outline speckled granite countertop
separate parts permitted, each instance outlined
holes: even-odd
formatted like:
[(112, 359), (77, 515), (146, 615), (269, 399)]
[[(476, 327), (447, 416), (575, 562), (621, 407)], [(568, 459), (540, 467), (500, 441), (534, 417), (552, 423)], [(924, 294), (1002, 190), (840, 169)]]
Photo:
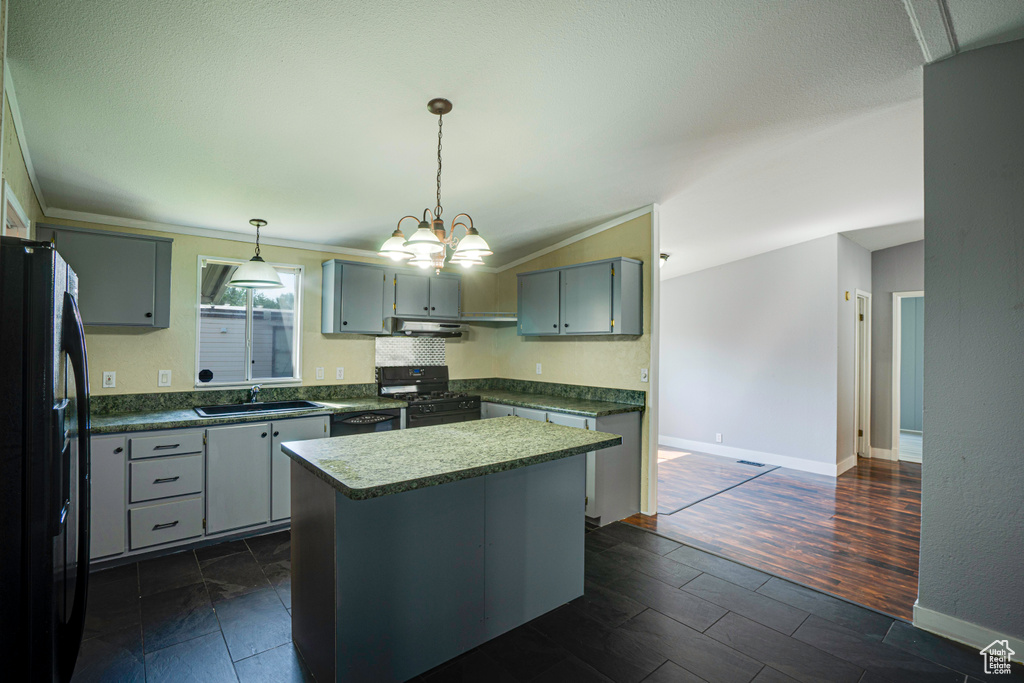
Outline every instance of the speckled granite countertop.
[(497, 389), (478, 389), (470, 391), (479, 394), (483, 401), (521, 407), (555, 411), (590, 417), (597, 417), (627, 412), (642, 411), (644, 406), (617, 402), (583, 399), (562, 396), (512, 391)]
[(132, 432), (165, 429), (193, 427), (203, 427), (226, 424), (263, 421), (329, 413), (340, 413), (400, 408), (407, 407), (406, 402), (372, 396), (347, 398), (330, 401), (316, 401), (322, 408), (304, 410), (206, 418), (200, 416), (191, 408), (170, 410), (130, 412), (126, 413), (95, 415), (91, 416), (91, 433), (96, 434)]
[(621, 436), (595, 431), (588, 431), (515, 417), (504, 417), (492, 419), (393, 431), (285, 443), (282, 448), (291, 458), (343, 494), (354, 500), (362, 500), (528, 466), (621, 444)]

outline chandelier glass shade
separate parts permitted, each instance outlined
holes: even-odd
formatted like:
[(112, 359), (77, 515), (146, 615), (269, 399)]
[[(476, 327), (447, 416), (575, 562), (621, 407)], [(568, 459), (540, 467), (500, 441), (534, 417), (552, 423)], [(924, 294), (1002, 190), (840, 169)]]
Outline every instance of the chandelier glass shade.
[[(415, 216), (406, 216), (401, 219), (391, 237), (386, 240), (378, 251), (378, 255), (397, 261), (406, 260), (411, 264), (425, 269), (434, 268), (437, 273), (445, 266), (449, 247), (453, 252), (449, 262), (458, 263), (466, 267), (483, 264), (482, 257), (492, 255), (492, 251), (473, 225), (472, 218), (467, 214), (459, 214), (451, 222), (450, 227), (446, 227), (442, 217), (443, 209), (441, 204), (442, 136), (443, 116), (452, 110), (451, 102), (442, 98), (435, 98), (428, 103), (428, 110), (438, 116), (438, 161), (436, 191), (436, 204), (434, 210), (425, 209), (416, 230), (406, 240), (401, 230), (401, 223), (407, 219), (417, 220)], [(461, 239), (454, 234), (460, 225), (466, 232)], [(463, 217), (469, 222), (462, 222)]]

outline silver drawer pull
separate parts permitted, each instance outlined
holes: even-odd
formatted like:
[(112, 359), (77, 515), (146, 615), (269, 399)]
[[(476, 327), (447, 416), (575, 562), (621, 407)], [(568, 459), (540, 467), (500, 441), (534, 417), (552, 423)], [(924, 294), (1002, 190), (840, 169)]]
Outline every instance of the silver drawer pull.
[(173, 477), (159, 478), (154, 480), (152, 484), (157, 484), (168, 483), (176, 481), (181, 477), (179, 476), (175, 476)]
[(153, 450), (173, 449), (178, 448), (181, 444), (165, 444), (159, 445), (154, 447)]
[(175, 521), (167, 523), (158, 524), (154, 525), (153, 530), (160, 530), (176, 526), (180, 522), (176, 519)]

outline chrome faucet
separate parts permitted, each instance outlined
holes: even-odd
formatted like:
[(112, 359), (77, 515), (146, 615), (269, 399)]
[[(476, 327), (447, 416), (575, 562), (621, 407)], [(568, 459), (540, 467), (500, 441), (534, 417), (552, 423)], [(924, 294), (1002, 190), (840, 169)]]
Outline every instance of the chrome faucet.
[(257, 398), (262, 386), (261, 384), (256, 384), (251, 387), (250, 392), (250, 403), (257, 403)]

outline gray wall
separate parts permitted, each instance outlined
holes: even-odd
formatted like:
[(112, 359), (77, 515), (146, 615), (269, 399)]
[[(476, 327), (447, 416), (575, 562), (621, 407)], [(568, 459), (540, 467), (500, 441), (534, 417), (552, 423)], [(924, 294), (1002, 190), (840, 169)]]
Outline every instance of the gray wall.
[(900, 430), (922, 431), (923, 418), (923, 343), (924, 321), (924, 297), (910, 297), (901, 299), (900, 417)]
[(837, 234), (665, 281), (661, 288), (660, 387), (661, 435), (707, 443), (713, 453), (716, 432), (723, 433), (723, 445), (835, 465), (836, 459), (837, 371)]
[(985, 627), (1005, 636), (1024, 638), (1024, 342), (1024, 40), (964, 53), (924, 67), (925, 241), (925, 286), (928, 308), (925, 323), (925, 393), (923, 494), (919, 602), (922, 607)]
[[(856, 455), (855, 423), (856, 319), (857, 314), (856, 289), (872, 293), (871, 253), (840, 234), (837, 238), (837, 281), (838, 287), (836, 291), (838, 336), (837, 341), (837, 438), (835, 451), (838, 462)], [(846, 300), (845, 294), (848, 290), (851, 299)]]
[(872, 301), (872, 386), (871, 445), (875, 448), (888, 449), (892, 448), (892, 411), (891, 400), (892, 386), (893, 328), (892, 293), (898, 291), (924, 291), (924, 240), (871, 252), (873, 294)]

